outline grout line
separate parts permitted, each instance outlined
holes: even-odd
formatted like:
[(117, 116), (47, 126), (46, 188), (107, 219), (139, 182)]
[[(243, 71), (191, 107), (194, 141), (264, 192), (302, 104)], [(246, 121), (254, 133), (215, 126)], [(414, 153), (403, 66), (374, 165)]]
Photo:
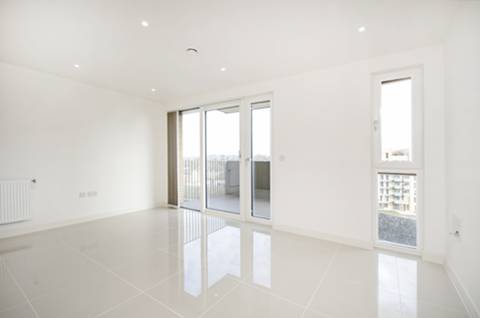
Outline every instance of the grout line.
[(201, 317), (203, 316), (208, 312), (214, 307), (222, 301), (226, 296), (231, 294), (235, 290), (239, 287), (241, 282), (234, 280), (236, 283), (236, 285), (232, 287), (233, 288), (229, 291), (223, 296), (218, 299), (211, 305), (207, 308), (206, 309), (200, 316)]
[(241, 284), (245, 286), (253, 288), (261, 292), (279, 299), (284, 301), (301, 308), (304, 309), (306, 308), (305, 305), (302, 305), (280, 295), (275, 293), (270, 290), (268, 290), (263, 287), (257, 286), (256, 284), (243, 281), (240, 281)]
[(6, 261), (4, 262), (6, 269), (6, 270), (11, 277), (14, 283), (17, 287), (25, 299), (27, 303), (33, 312), (36, 317), (36, 318), (40, 318), (39, 314), (38, 313), (31, 302), (26, 293), (20, 285), (15, 277), (11, 271)]
[(128, 302), (137, 297), (144, 296), (151, 298), (156, 302), (161, 304), (164, 307), (176, 314), (182, 316), (180, 317), (184, 317), (165, 304), (156, 299), (151, 295), (148, 292), (153, 289), (161, 285), (171, 278), (180, 273), (178, 272), (174, 272), (176, 273), (171, 274), (164, 278), (153, 286), (141, 291), (141, 292), (115, 305), (95, 316), (93, 317), (95, 318), (100, 317), (113, 310)]
[(306, 314), (308, 309), (311, 305), (322, 284), (325, 279), (327, 276), (328, 272), (329, 272), (334, 260), (337, 255), (339, 250), (342, 247), (336, 247), (335, 251), (330, 260), (324, 273), (318, 283), (317, 286), (308, 301), (303, 313), (301, 317), (304, 318)]
[(88, 260), (89, 261), (95, 264), (105, 270), (111, 274), (112, 274), (126, 284), (135, 289), (139, 292), (143, 293), (143, 290), (139, 288), (130, 282), (126, 280), (115, 272), (109, 268), (105, 265), (99, 262), (81, 251), (68, 244), (64, 242), (61, 242), (64, 244), (69, 248), (73, 250), (76, 253), (82, 256)]
[(151, 295), (147, 293), (144, 293), (144, 295), (152, 300), (170, 311), (180, 317), (183, 317), (183, 315), (182, 315), (169, 306), (160, 301)]
[(228, 296), (232, 294), (234, 291), (238, 289), (238, 288), (241, 284), (239, 283), (228, 292), (217, 300), (217, 302), (216, 302), (207, 308), (198, 318), (202, 318), (203, 317), (208, 313), (218, 304), (224, 299)]
[(184, 272), (185, 271), (181, 270), (169, 275), (162, 279), (158, 282), (153, 285), (153, 286), (149, 287), (143, 291), (145, 292), (143, 293), (147, 293), (152, 290), (158, 287), (163, 284), (168, 280), (174, 277), (174, 276), (183, 274)]
[(157, 299), (150, 294), (148, 292), (160, 286), (170, 279), (177, 275), (179, 275), (184, 272), (181, 270), (167, 276), (161, 280), (151, 287), (147, 289), (144, 290), (143, 294), (161, 305), (181, 317), (183, 317), (183, 315), (182, 315), (166, 304)]
[[(99, 317), (104, 314), (122, 305), (136, 297), (144, 295), (149, 298), (153, 300), (167, 309), (180, 317), (184, 317), (165, 304), (156, 299), (152, 296), (146, 293), (146, 290), (143, 290), (136, 286), (132, 283), (126, 280), (118, 274), (105, 265), (97, 261), (86, 254), (70, 245), (65, 242), (61, 242), (71, 249), (72, 249), (78, 254), (84, 257), (91, 262), (95, 264), (111, 274), (126, 284), (137, 290), (139, 293), (117, 304), (96, 316), (95, 317)], [(170, 275), (169, 275), (156, 284), (159, 285), (179, 272), (176, 272)]]
[(134, 299), (135, 298), (140, 296), (144, 294), (142, 293), (138, 293), (133, 296), (126, 299), (127, 300), (122, 301), (119, 303), (110, 307), (102, 312), (101, 312), (93, 317), (95, 318), (100, 317), (114, 310), (124, 304)]

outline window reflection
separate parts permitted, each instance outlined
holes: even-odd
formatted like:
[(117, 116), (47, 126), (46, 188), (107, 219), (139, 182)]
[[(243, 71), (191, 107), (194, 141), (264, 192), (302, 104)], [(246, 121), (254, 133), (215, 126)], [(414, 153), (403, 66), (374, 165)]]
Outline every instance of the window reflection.
[(188, 211), (184, 213), (183, 253), (184, 263), (183, 261), (184, 270), (183, 268), (184, 282), (184, 291), (189, 294), (195, 297), (199, 296), (202, 292), (202, 247), (201, 245), (202, 241), (201, 236), (202, 232), (201, 225), (201, 214)]
[[(379, 253), (377, 259), (377, 317), (398, 317), (402, 314), (399, 308), (406, 308), (409, 313), (409, 317), (416, 317), (417, 283), (417, 261), (414, 259), (405, 258), (392, 255)], [(402, 300), (402, 306), (400, 303)]]
[[(255, 284), (270, 288), (271, 284), (271, 237), (269, 233), (255, 231), (251, 229), (242, 229), (234, 222), (229, 222), (221, 217), (205, 216), (198, 212), (184, 211), (183, 242), (181, 246), (183, 257), (183, 288), (186, 293), (194, 297), (199, 297), (208, 289), (229, 275), (238, 278), (248, 275)], [(242, 251), (242, 241), (245, 245)], [(246, 258), (242, 264), (242, 257)]]
[(207, 253), (208, 265), (208, 287), (212, 286), (228, 274), (232, 275), (236, 277), (240, 277), (240, 260), (241, 256), (240, 249), (241, 245), (240, 234), (240, 229), (231, 225), (227, 225), (224, 219), (212, 217), (213, 218), (207, 217), (207, 224), (208, 238), (207, 243), (208, 249)]
[(266, 287), (271, 288), (271, 236), (268, 234), (257, 232), (253, 232), (253, 279), (254, 283)]
[(418, 278), (420, 275), (418, 268), (418, 262), (412, 259), (398, 258), (397, 261), (399, 276), (399, 288), (402, 295), (402, 300), (403, 304), (406, 309), (408, 317), (417, 317), (418, 313), (417, 301), (418, 291)]

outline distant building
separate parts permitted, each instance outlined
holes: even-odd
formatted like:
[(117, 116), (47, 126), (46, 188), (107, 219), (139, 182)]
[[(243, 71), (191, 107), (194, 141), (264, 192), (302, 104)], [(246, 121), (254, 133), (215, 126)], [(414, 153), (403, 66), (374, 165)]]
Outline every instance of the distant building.
[(384, 174), (380, 173), (378, 176), (378, 208), (382, 210), (389, 210), (405, 214), (416, 214), (416, 198), (417, 194), (416, 175)]

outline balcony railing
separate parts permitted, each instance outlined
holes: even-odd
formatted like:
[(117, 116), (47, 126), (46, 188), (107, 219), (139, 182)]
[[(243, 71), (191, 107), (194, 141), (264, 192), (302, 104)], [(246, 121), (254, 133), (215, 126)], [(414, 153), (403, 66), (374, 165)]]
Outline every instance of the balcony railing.
[[(207, 159), (206, 166), (206, 176), (207, 190), (209, 198), (231, 196), (238, 197), (240, 189), (240, 163), (237, 156), (213, 156)], [(180, 190), (180, 197), (182, 202), (194, 202), (198, 209), (201, 195), (201, 187), (202, 187), (200, 174), (201, 170), (200, 158), (184, 158), (181, 175), (183, 175), (183, 185)], [(255, 168), (254, 174), (255, 190), (270, 190), (270, 162), (266, 160), (254, 160)], [(192, 208), (187, 203), (183, 206)]]
[[(239, 189), (239, 161), (228, 157), (217, 157), (208, 159), (206, 164), (207, 168), (206, 178), (209, 195), (218, 195), (238, 193)], [(200, 158), (185, 158), (183, 161), (183, 192), (180, 194), (183, 201), (191, 201), (200, 199), (201, 188), (200, 169), (201, 169)]]

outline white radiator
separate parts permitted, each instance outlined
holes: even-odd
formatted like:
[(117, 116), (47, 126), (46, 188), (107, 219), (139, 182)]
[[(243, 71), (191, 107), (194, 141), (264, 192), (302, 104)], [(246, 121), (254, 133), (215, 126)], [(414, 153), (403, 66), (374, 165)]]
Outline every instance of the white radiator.
[(8, 180), (4, 181), (0, 180), (0, 224), (5, 224), (27, 220), (32, 218), (31, 203), (31, 193), (32, 181), (35, 182), (35, 180)]

